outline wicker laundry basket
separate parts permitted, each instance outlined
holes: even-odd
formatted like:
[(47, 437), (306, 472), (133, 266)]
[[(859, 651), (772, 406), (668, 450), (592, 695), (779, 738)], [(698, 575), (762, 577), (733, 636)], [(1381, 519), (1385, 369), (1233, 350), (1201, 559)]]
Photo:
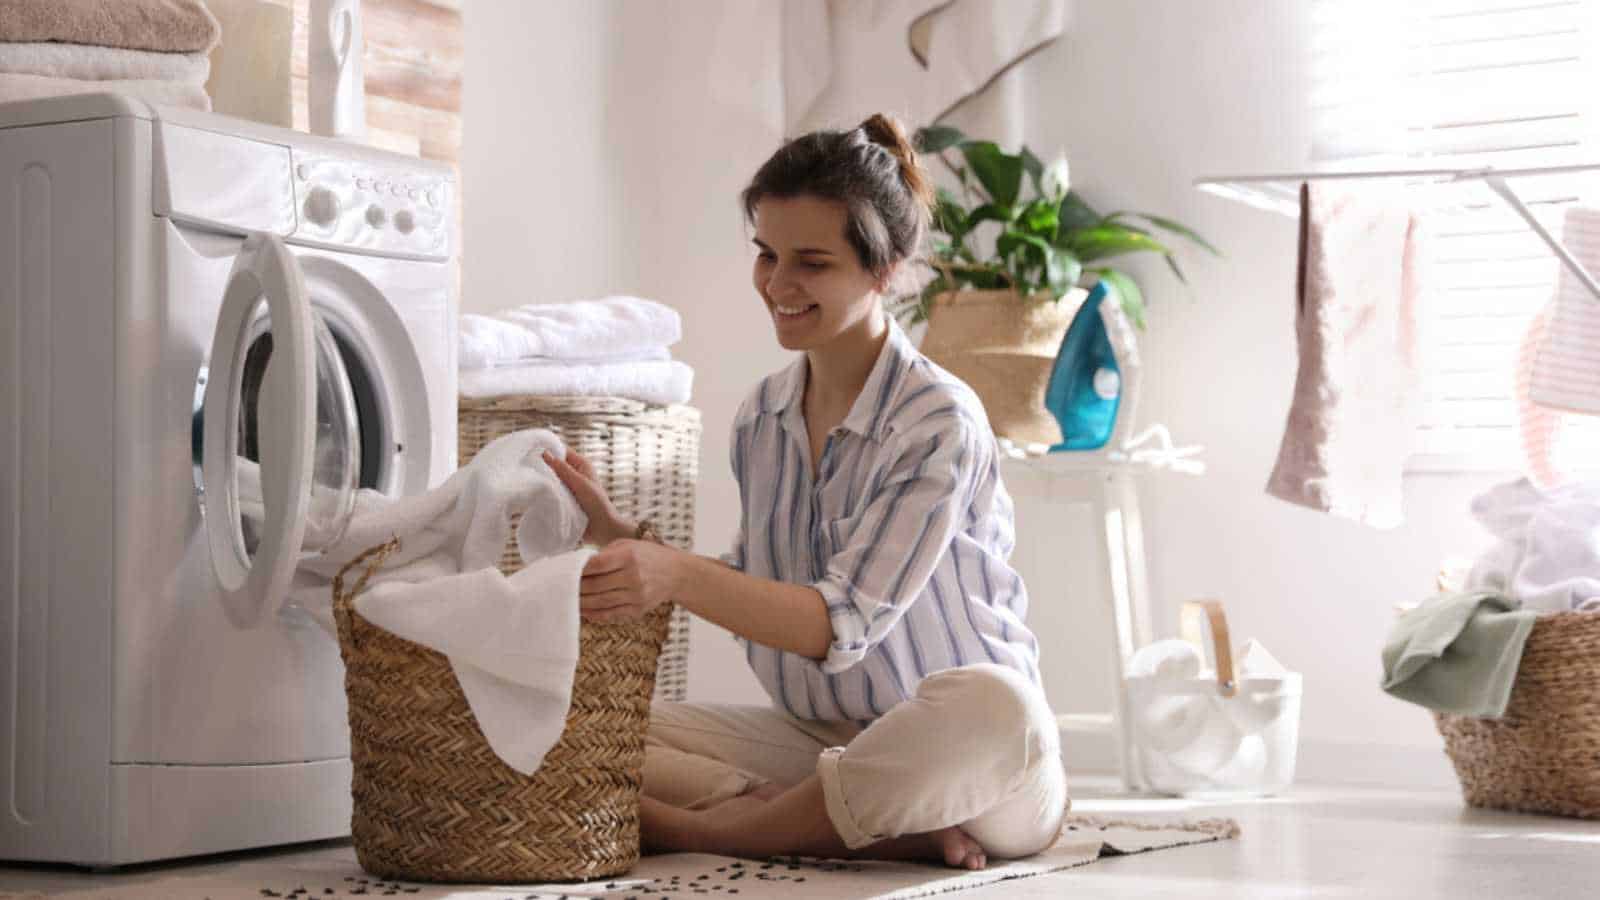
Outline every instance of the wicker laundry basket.
[(496, 756), (483, 736), (446, 657), (367, 622), (353, 608), (353, 600), (399, 543), (395, 540), (351, 560), (335, 580), (333, 605), (345, 667), (351, 741), (354, 846), (362, 868), (380, 877), (428, 881), (512, 882), (581, 880), (617, 875), (633, 867), (639, 856), (638, 800), (657, 653), (667, 633), (670, 607), (659, 607), (638, 622), (582, 626), (571, 705), (562, 735), (530, 777), (517, 773)]
[(1461, 784), (1465, 801), (1471, 806), (1600, 819), (1600, 612), (1561, 612), (1538, 616), (1524, 649), (1505, 716), (1497, 720), (1436, 713), (1436, 723)]
[[(693, 545), (694, 494), (697, 477), (701, 426), (699, 411), (687, 406), (654, 406), (624, 398), (516, 396), (479, 400), (460, 398), (458, 417), (459, 459), (463, 465), (491, 440), (519, 430), (541, 428), (552, 431), (593, 465), (597, 478), (620, 513), (631, 518), (651, 518), (664, 541), (687, 550)], [(687, 610), (674, 609), (658, 665), (655, 698), (676, 701), (686, 700), (690, 624)], [(501, 568), (509, 574), (521, 567), (513, 539), (502, 557)]]

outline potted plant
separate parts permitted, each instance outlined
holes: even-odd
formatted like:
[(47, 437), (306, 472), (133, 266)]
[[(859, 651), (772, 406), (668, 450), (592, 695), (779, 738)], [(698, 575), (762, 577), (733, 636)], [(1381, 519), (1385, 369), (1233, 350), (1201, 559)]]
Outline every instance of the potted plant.
[(1107, 261), (1131, 253), (1159, 253), (1179, 280), (1186, 281), (1171, 251), (1156, 232), (1179, 236), (1216, 255), (1218, 251), (1194, 231), (1170, 219), (1144, 213), (1117, 212), (1101, 215), (1070, 188), (1068, 163), (1062, 156), (1046, 167), (1025, 145), (1017, 154), (1006, 154), (994, 142), (970, 139), (956, 128), (935, 125), (919, 129), (914, 139), (919, 152), (938, 157), (956, 178), (958, 189), (938, 188), (932, 224), (932, 246), (927, 262), (934, 274), (920, 292), (903, 299), (894, 312), (911, 322), (928, 321), (921, 351), (973, 387), (985, 404), (995, 433), (1021, 443), (1058, 443), (1061, 431), (1044, 405), (1045, 390), (1063, 336), (1089, 286), (1101, 280), (1134, 326), (1144, 328), (1145, 297), (1133, 278)]

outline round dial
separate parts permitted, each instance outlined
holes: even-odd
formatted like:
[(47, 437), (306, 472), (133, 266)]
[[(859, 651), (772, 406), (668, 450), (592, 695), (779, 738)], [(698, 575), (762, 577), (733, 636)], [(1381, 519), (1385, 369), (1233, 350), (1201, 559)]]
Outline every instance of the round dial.
[(374, 204), (369, 206), (366, 212), (366, 221), (374, 228), (382, 228), (386, 221), (387, 216), (385, 210), (379, 205)]
[(415, 222), (414, 215), (408, 210), (401, 210), (394, 215), (394, 223), (397, 230), (403, 234), (409, 234), (415, 229)]
[(338, 218), (340, 211), (340, 205), (338, 196), (328, 189), (319, 187), (311, 189), (306, 198), (304, 204), (304, 211), (306, 216), (311, 222), (324, 227), (331, 225)]

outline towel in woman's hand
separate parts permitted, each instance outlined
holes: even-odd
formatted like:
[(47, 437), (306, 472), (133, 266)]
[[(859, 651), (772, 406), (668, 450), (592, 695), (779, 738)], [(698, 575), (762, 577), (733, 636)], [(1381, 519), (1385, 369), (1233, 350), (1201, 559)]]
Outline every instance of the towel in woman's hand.
[(201, 0), (0, 0), (0, 41), (23, 42), (50, 41), (176, 53), (209, 52), (220, 39), (220, 26)]
[(1397, 195), (1378, 189), (1360, 190), (1319, 182), (1302, 185), (1301, 236), (1297, 318), (1298, 372), (1279, 456), (1267, 486), (1268, 493), (1288, 501), (1386, 529), (1401, 523), (1401, 475), (1413, 445), (1420, 404), (1418, 319), (1423, 291), (1424, 243), (1422, 226)]
[(524, 363), (536, 359), (555, 360), (640, 359), (681, 340), (681, 318), (675, 310), (659, 302), (627, 296), (615, 296), (602, 299), (550, 304), (529, 304), (487, 316), (463, 314), (459, 330), (460, 341), (459, 368), (465, 370)]
[(171, 53), (57, 42), (32, 42), (28, 43), (0, 43), (0, 72), (92, 81), (113, 80), (154, 80), (173, 81), (203, 86), (210, 75), (210, 57), (203, 53)]
[[(510, 766), (526, 775), (536, 769), (563, 729), (577, 660), (581, 569), (592, 551), (576, 549), (588, 522), (574, 498), (542, 459), (542, 452), (565, 455), (561, 440), (547, 430), (526, 430), (501, 437), (484, 447), (467, 465), (427, 494), (395, 499), (363, 490), (348, 526), (328, 550), (301, 562), (290, 598), (332, 633), (331, 581), (346, 562), (394, 537), (400, 544), (355, 603), (355, 610), (374, 624), (446, 655), (490, 747)], [(518, 513), (517, 546), (527, 568), (508, 578), (496, 567)]]

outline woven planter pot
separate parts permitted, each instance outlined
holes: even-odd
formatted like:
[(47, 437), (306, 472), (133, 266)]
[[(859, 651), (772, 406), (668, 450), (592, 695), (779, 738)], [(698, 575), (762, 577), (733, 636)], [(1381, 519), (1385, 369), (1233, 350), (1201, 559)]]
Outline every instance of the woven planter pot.
[(1056, 303), (1047, 294), (1024, 301), (1010, 290), (948, 292), (933, 298), (927, 328), (920, 349), (924, 355), (972, 387), (983, 403), (994, 433), (1018, 443), (1058, 444), (1063, 439), (1057, 422), (1045, 406), (1046, 389), (1064, 334), (1088, 292), (1076, 288)]
[(1563, 612), (1538, 616), (1525, 646), (1505, 716), (1497, 720), (1436, 713), (1436, 722), (1462, 787), (1465, 802), (1470, 806), (1600, 819), (1600, 612)]

